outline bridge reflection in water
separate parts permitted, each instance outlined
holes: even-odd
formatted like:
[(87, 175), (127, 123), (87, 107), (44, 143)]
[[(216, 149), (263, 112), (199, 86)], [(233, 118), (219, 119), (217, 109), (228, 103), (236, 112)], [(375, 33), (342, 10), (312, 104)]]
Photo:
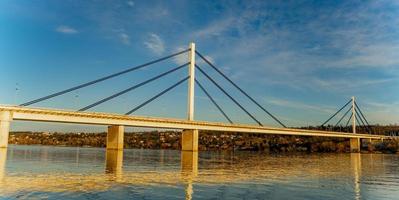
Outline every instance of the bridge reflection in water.
[[(186, 199), (192, 199), (193, 189), (193, 183), (194, 179), (198, 174), (198, 152), (182, 151), (181, 154), (181, 182), (186, 183)], [(114, 175), (114, 181), (119, 181), (124, 182), (123, 175), (123, 150), (106, 150), (105, 173), (108, 174)], [(22, 179), (17, 178), (18, 181), (7, 180), (8, 184), (12, 183), (12, 185), (16, 190), (21, 189), (25, 186), (30, 185), (35, 185), (40, 188), (50, 186), (54, 186), (52, 182), (44, 181), (40, 178), (36, 180), (28, 180), (32, 183), (28, 184), (27, 182), (21, 181)], [(3, 180), (6, 173), (5, 166), (6, 168), (7, 154), (7, 149), (0, 148), (0, 185), (4, 185)], [(58, 182), (62, 183), (71, 184), (63, 180)], [(144, 173), (142, 177), (144, 182), (146, 177)], [(97, 177), (89, 177), (98, 180), (102, 180)], [(94, 185), (91, 189), (95, 189)], [(79, 157), (77, 154), (77, 158)]]
[(361, 179), (361, 154), (357, 153), (352, 153), (351, 156), (351, 166), (353, 170), (354, 184), (354, 188), (355, 198), (356, 200), (360, 200), (361, 198), (361, 190), (360, 185)]
[(5, 168), (7, 157), (7, 149), (1, 148), (0, 149), (0, 182), (1, 184), (5, 175)]
[[(181, 182), (187, 185), (185, 192), (187, 200), (192, 199), (193, 191), (193, 181), (196, 176), (198, 176), (198, 152), (186, 151), (181, 151)], [(123, 150), (112, 150), (106, 149), (106, 173), (115, 175), (116, 181), (120, 181), (123, 174)], [(161, 153), (161, 161), (164, 159)]]
[[(57, 193), (67, 193), (83, 191), (89, 191), (93, 193), (110, 190), (116, 185), (134, 185), (148, 187), (163, 185), (167, 187), (179, 185), (185, 189), (185, 199), (191, 199), (195, 193), (196, 186), (203, 187), (207, 185), (224, 185), (252, 183), (262, 183), (273, 187), (277, 185), (290, 187), (294, 186), (303, 189), (304, 185), (302, 181), (314, 180), (306, 184), (310, 188), (319, 188), (340, 185), (352, 187), (351, 199), (362, 199), (362, 185), (362, 176), (369, 177), (375, 177), (386, 172), (382, 160), (386, 155), (337, 154), (282, 156), (271, 156), (263, 154), (253, 154), (235, 155), (231, 153), (217, 153), (201, 152), (201, 160), (197, 152), (157, 151), (158, 158), (145, 159), (149, 150), (109, 150), (99, 154), (99, 149), (79, 149), (79, 166), (75, 165), (75, 169), (63, 169), (63, 173), (59, 171), (48, 172), (46, 167), (41, 171), (30, 174), (26, 174), (29, 168), (34, 171), (41, 168), (40, 164), (46, 162), (50, 169), (59, 167), (59, 163), (65, 164), (70, 161), (74, 162), (77, 156), (75, 151), (70, 151), (71, 157), (66, 159), (58, 157), (61, 151), (54, 153), (56, 148), (35, 147), (41, 150), (33, 152), (25, 149), (17, 150), (13, 147), (8, 149), (9, 154), (7, 159), (7, 150), (0, 148), (0, 195), (17, 193), (21, 191), (35, 191)], [(86, 171), (91, 165), (84, 165), (89, 160), (93, 161), (93, 157), (88, 151), (98, 155), (95, 165), (101, 168), (101, 161), (104, 165), (102, 172), (96, 170)], [(21, 166), (21, 161), (33, 163), (28, 166)], [(205, 190), (197, 188), (199, 194)], [(203, 164), (199, 171), (199, 163)], [(330, 185), (332, 179), (335, 185)], [(15, 172), (17, 167), (20, 172)], [(180, 154), (180, 158), (175, 156)], [(180, 164), (176, 163), (180, 159)]]
[(186, 200), (188, 200), (192, 199), (193, 191), (193, 180), (197, 175), (198, 177), (198, 152), (186, 151), (181, 151), (181, 173), (183, 180), (183, 182), (187, 184), (186, 191)]
[[(198, 175), (198, 152), (186, 151), (181, 151), (181, 176), (180, 181), (186, 184), (185, 195), (185, 200), (191, 200), (194, 192), (193, 183)], [(114, 174), (117, 181), (124, 181), (121, 179), (123, 172), (123, 150), (106, 150), (106, 173)], [(354, 194), (355, 200), (361, 200), (361, 189), (360, 185), (361, 179), (361, 153), (350, 153), (350, 163), (353, 175)], [(163, 156), (160, 157), (163, 159)]]
[(118, 176), (122, 175), (123, 159), (123, 150), (111, 150), (107, 149), (106, 152), (106, 157), (105, 161), (106, 165), (106, 173), (110, 173), (117, 174)]

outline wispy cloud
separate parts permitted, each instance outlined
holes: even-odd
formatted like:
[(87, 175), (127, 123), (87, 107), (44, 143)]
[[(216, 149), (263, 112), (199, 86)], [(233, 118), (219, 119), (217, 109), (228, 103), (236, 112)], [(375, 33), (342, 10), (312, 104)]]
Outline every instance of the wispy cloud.
[(126, 4), (131, 7), (134, 7), (135, 3), (134, 1), (127, 1)]
[(119, 33), (119, 35), (118, 35), (120, 39), (121, 42), (126, 45), (130, 45), (130, 39), (129, 35), (128, 35), (125, 33)]
[(58, 32), (65, 34), (74, 34), (78, 33), (78, 30), (69, 26), (63, 25), (61, 25), (57, 27), (56, 30)]
[(366, 117), (371, 124), (379, 123), (386, 124), (399, 124), (399, 101), (390, 102), (390, 103), (386, 102), (366, 101), (361, 105), (359, 105), (360, 107), (363, 111)]
[(373, 79), (353, 77), (352, 79), (338, 78), (334, 80), (329, 80), (317, 78), (310, 79), (308, 83), (314, 84), (318, 87), (321, 88), (334, 91), (343, 90), (345, 91), (350, 90), (379, 85), (390, 83), (397, 81), (397, 79), (391, 78), (381, 78), (377, 79), (375, 78)]
[[(392, 69), (399, 65), (399, 41), (395, 35), (399, 30), (399, 25), (398, 15), (393, 12), (380, 12), (387, 5), (370, 2), (366, 4), (356, 5), (344, 3), (333, 9), (327, 8), (320, 8), (320, 12), (307, 12), (312, 8), (300, 5), (301, 9), (295, 9), (295, 13), (305, 17), (298, 19), (293, 23), (287, 18), (269, 8), (267, 4), (259, 3), (249, 3), (241, 9), (227, 7), (227, 13), (222, 20), (216, 20), (194, 32), (192, 37), (196, 37), (205, 40), (209, 40), (211, 36), (215, 36), (213, 42), (224, 49), (228, 49), (228, 54), (224, 51), (216, 52), (215, 56), (220, 60), (224, 61), (222, 65), (231, 67), (233, 72), (238, 72), (232, 75), (242, 80), (251, 82), (253, 77), (264, 77), (257, 80), (269, 85), (282, 85), (298, 90), (312, 90), (321, 91), (327, 89), (331, 92), (360, 90), (365, 90), (367, 86), (376, 86), (390, 83), (399, 80), (399, 73), (391, 73)], [(379, 70), (380, 76), (371, 73), (359, 75), (360, 72), (365, 72), (371, 69)], [(295, 4), (283, 4), (294, 7)], [(241, 70), (244, 66), (246, 70)]]
[(372, 44), (365, 46), (357, 47), (352, 47), (351, 52), (352, 56), (348, 56), (345, 58), (333, 64), (333, 66), (349, 68), (358, 67), (372, 67), (374, 68), (391, 67), (399, 65), (399, 42), (395, 43), (394, 41), (390, 43), (382, 43)]
[(206, 26), (201, 29), (197, 30), (193, 33), (193, 37), (206, 37), (219, 36), (223, 34), (224, 32), (228, 30), (234, 26), (235, 17), (228, 17), (220, 20), (215, 21), (210, 24)]
[[(186, 63), (190, 60), (188, 60), (188, 56), (186, 52), (185, 54), (181, 54), (177, 56), (176, 56), (173, 58), (174, 62), (178, 64), (179, 65), (181, 65)], [(177, 47), (175, 51), (175, 52), (179, 52), (184, 50), (187, 48), (181, 47)]]
[(328, 113), (333, 113), (335, 108), (321, 105), (314, 105), (308, 104), (301, 102), (288, 100), (275, 98), (269, 98), (265, 101), (268, 103), (286, 108), (288, 108), (286, 107), (298, 109), (305, 110), (311, 110), (319, 112)]
[(160, 55), (164, 53), (165, 49), (164, 42), (159, 35), (158, 35), (154, 33), (150, 33), (147, 38), (147, 39), (144, 43), (144, 44), (149, 50), (158, 55)]
[[(187, 53), (183, 54), (181, 54), (173, 58), (174, 62), (180, 65), (184, 64), (185, 63), (189, 62), (189, 58)], [(195, 59), (196, 64), (199, 64), (200, 66), (207, 65), (207, 64), (203, 59), (198, 56), (196, 56), (196, 61)], [(215, 64), (215, 60), (210, 56), (208, 55), (204, 55), (205, 58), (212, 63)], [(177, 48), (176, 49), (174, 52), (179, 52), (184, 50), (187, 49), (181, 46)]]
[[(215, 61), (215, 59), (209, 55), (204, 55), (205, 59), (209, 61), (210, 63), (215, 64), (216, 64)], [(200, 58), (198, 56), (198, 58), (197, 62), (203, 64), (207, 63), (206, 62)]]

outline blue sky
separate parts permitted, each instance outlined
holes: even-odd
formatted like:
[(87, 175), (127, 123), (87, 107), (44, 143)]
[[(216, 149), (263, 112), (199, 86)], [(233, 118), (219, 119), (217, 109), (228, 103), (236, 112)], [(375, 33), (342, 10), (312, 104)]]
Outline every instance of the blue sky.
[[(17, 104), (157, 58), (188, 47), (189, 42), (195, 42), (199, 51), (203, 53), (251, 95), (289, 126), (310, 125), (320, 124), (352, 96), (356, 96), (359, 104), (371, 123), (392, 124), (399, 122), (399, 3), (395, 1), (128, 1), (14, 1), (2, 0), (0, 4), (0, 104)], [(50, 100), (34, 105), (38, 107), (51, 107), (69, 109), (77, 109), (187, 61), (185, 55), (175, 59)], [(123, 113), (185, 76), (188, 71), (182, 70), (161, 80), (92, 109), (92, 111)], [(187, 85), (185, 84), (134, 114), (140, 115), (185, 118)], [(199, 78), (234, 121), (242, 123), (254, 123), (246, 115), (213, 86), (197, 73)], [(226, 121), (197, 87), (196, 94), (196, 120)], [(199, 63), (265, 124), (277, 126), (274, 122), (203, 63)], [(15, 123), (12, 129), (65, 130), (65, 126), (51, 126), (47, 124)], [(66, 126), (73, 131), (76, 126)]]

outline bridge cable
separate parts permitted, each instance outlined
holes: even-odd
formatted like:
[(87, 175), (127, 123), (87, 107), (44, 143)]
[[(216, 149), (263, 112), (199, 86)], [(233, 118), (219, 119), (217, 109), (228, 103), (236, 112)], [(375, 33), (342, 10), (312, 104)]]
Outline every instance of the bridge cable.
[(196, 78), (195, 81), (203, 92), (207, 95), (207, 96), (217, 108), (228, 121), (232, 124), (233, 124), (232, 120), (231, 120), (218, 104), (216, 102), (212, 97), (200, 83)]
[(357, 118), (359, 118), (362, 124), (362, 126), (364, 126), (366, 130), (366, 132), (369, 132), (370, 130), (368, 126), (367, 127), (363, 120), (358, 111), (355, 109), (356, 114)]
[(356, 111), (356, 114), (357, 118), (361, 119), (360, 120), (360, 123), (359, 120), (357, 119), (359, 126), (360, 126), (364, 127), (366, 132), (368, 133), (369, 131), (368, 127), (365, 125), (360, 116)]
[(365, 124), (362, 118), (356, 108), (355, 110), (357, 118), (359, 118), (361, 121), (363, 126), (364, 125), (365, 127)]
[(263, 126), (261, 122), (260, 122), (251, 114), (239, 103), (230, 95), (216, 82), (204, 71), (197, 65), (195, 65), (198, 70), (204, 75), (217, 87), (227, 96), (239, 107), (250, 117), (257, 123), (259, 124), (257, 125)]
[(357, 104), (355, 100), (355, 105), (356, 107), (359, 111), (364, 120), (370, 129), (370, 132), (373, 133), (374, 133), (373, 130), (370, 125), (368, 121), (363, 114), (363, 113), (360, 108)]
[(151, 98), (138, 106), (134, 108), (125, 114), (125, 115), (129, 115), (134, 112), (136, 111), (142, 107), (156, 99), (169, 91), (178, 86), (188, 79), (189, 77), (188, 75), (187, 77), (179, 81), (173, 85), (164, 90)]
[(351, 114), (345, 126), (347, 127), (352, 117), (352, 116)]
[(135, 85), (124, 90), (110, 96), (100, 100), (83, 108), (82, 108), (77, 111), (84, 111), (100, 104), (112, 99), (130, 91), (131, 91), (147, 84), (160, 78), (178, 70), (188, 65), (190, 63), (186, 63), (161, 74), (147, 80)]
[(367, 125), (370, 126), (370, 125), (367, 120), (363, 114), (363, 113), (355, 101), (355, 105), (356, 107), (359, 111), (361, 115), (364, 119)]
[(361, 126), (361, 124), (358, 118), (359, 117), (355, 117), (356, 121), (359, 125), (359, 129)]
[(342, 121), (351, 110), (352, 109), (352, 105), (349, 109), (340, 119), (335, 125), (335, 127)]
[(243, 94), (248, 98), (261, 109), (265, 112), (277, 122), (282, 126), (285, 128), (286, 128), (286, 126), (272, 114), (268, 111), (254, 99), (247, 93), (243, 90), (229, 78), (213, 64), (201, 54), (197, 51), (196, 50), (196, 54), (202, 58), (205, 62), (215, 70), (228, 81)]
[(349, 101), (343, 106), (334, 114), (326, 121), (320, 126), (323, 126), (328, 122), (334, 117), (343, 109), (353, 100), (351, 100)]
[(120, 72), (116, 73), (97, 79), (77, 86), (58, 92), (51, 94), (47, 96), (36, 99), (19, 105), (22, 106), (27, 106), (46, 100), (63, 94), (68, 93), (75, 90), (89, 86), (94, 84), (123, 74), (134, 71), (152, 64), (158, 63), (159, 62), (176, 56), (185, 53), (189, 51), (191, 49), (187, 49), (182, 51), (157, 59), (144, 64), (133, 67)]

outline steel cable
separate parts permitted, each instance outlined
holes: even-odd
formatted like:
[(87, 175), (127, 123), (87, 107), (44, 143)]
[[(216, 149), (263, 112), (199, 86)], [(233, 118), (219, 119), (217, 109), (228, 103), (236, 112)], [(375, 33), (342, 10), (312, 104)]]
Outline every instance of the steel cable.
[(355, 105), (356, 107), (359, 111), (361, 115), (364, 119), (368, 126), (370, 126), (370, 125), (367, 120), (363, 114), (361, 110), (355, 101)]
[(345, 126), (347, 127), (352, 117), (352, 116), (351, 114)]
[(222, 72), (213, 64), (201, 54), (197, 51), (196, 50), (196, 54), (202, 58), (205, 62), (215, 70), (228, 81), (237, 89), (248, 98), (255, 104), (265, 112), (277, 122), (282, 126), (285, 128), (287, 127), (279, 120), (262, 106), (254, 99), (248, 94), (243, 90), (229, 78)]
[(215, 81), (204, 71), (197, 65), (195, 65), (198, 70), (206, 77), (227, 96), (239, 107), (250, 117), (256, 122), (259, 124), (257, 125), (263, 126), (262, 123), (261, 123), (251, 114), (239, 103), (230, 95)]
[(336, 127), (342, 120), (342, 118), (343, 120), (350, 111), (351, 111), (352, 107), (349, 108), (349, 109), (340, 119), (335, 125)]
[(232, 120), (231, 120), (218, 104), (216, 102), (212, 97), (200, 83), (196, 78), (195, 81), (203, 92), (207, 95), (207, 96), (217, 108), (228, 121), (232, 124), (233, 124)]
[(173, 57), (184, 53), (189, 51), (191, 49), (187, 49), (161, 58), (156, 60), (151, 61), (147, 63), (130, 68), (123, 71), (106, 76), (89, 82), (70, 88), (62, 91), (51, 94), (47, 96), (36, 99), (22, 104), (19, 105), (21, 106), (26, 106), (30, 105), (49, 99), (63, 94), (68, 93), (75, 90), (89, 86), (99, 82), (101, 82), (114, 77), (130, 72), (134, 71), (147, 66)]
[(187, 77), (179, 81), (173, 85), (162, 91), (148, 100), (136, 107), (131, 110), (124, 115), (129, 115), (134, 112), (136, 111), (142, 107), (156, 99), (169, 91), (181, 84), (189, 78), (189, 76), (187, 76)]
[(353, 100), (348, 101), (344, 106), (343, 106), (334, 114), (326, 121), (320, 126), (323, 126), (334, 117), (343, 109)]
[(135, 85), (124, 90), (112, 95), (98, 101), (85, 107), (78, 110), (79, 111), (84, 111), (110, 100), (119, 96), (133, 90), (145, 85), (160, 78), (178, 70), (188, 65), (190, 63), (186, 63), (161, 74), (147, 80)]

